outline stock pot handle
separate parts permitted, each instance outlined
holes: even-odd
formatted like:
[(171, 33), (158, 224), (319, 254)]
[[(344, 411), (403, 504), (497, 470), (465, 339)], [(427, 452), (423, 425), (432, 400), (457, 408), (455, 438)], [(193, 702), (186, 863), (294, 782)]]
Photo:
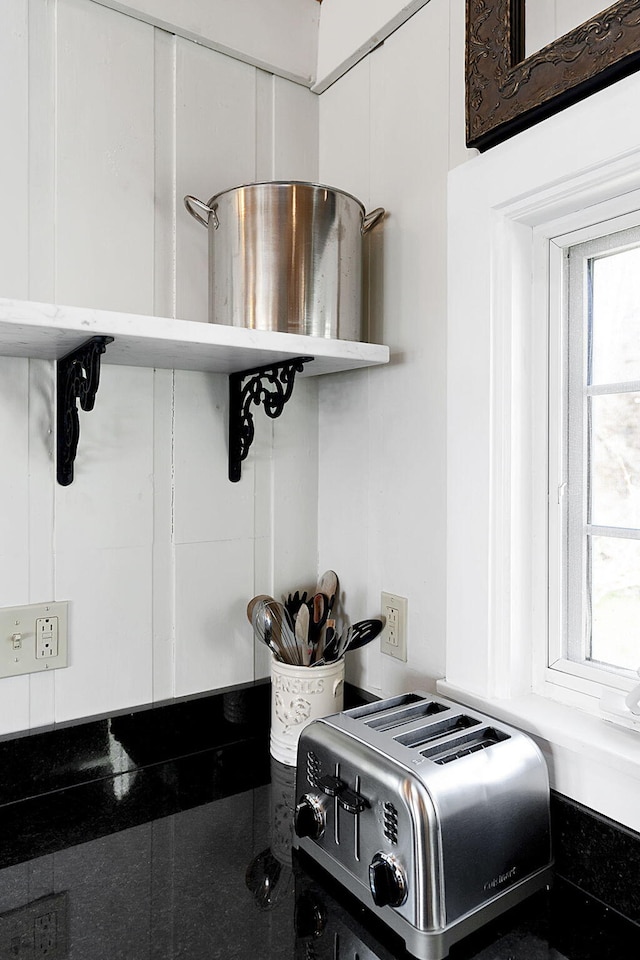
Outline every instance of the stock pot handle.
[(376, 208), (364, 216), (361, 229), (363, 235), (375, 225), (378, 221), (384, 217), (385, 212), (385, 208)]
[[(188, 195), (184, 197), (184, 203), (187, 210), (199, 223), (208, 228), (211, 219), (216, 230), (220, 225), (214, 208), (192, 196)], [(204, 212), (203, 216), (199, 211)]]

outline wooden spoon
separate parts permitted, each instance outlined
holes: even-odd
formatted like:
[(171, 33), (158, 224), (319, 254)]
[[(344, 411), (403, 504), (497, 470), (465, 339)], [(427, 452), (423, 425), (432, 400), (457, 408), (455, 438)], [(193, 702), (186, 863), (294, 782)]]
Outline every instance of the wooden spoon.
[(316, 593), (322, 593), (327, 597), (329, 614), (334, 605), (339, 589), (339, 581), (336, 573), (332, 570), (328, 570), (319, 578)]

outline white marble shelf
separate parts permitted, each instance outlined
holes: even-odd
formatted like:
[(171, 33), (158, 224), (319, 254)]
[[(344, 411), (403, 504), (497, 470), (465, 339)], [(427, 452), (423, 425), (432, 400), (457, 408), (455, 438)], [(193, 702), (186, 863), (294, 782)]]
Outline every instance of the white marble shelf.
[(102, 358), (103, 363), (211, 372), (228, 374), (302, 356), (314, 356), (314, 362), (306, 364), (300, 376), (314, 376), (388, 363), (390, 350), (387, 346), (255, 330), (182, 320), (0, 298), (0, 355), (55, 360), (68, 354), (93, 336), (106, 335), (114, 338)]

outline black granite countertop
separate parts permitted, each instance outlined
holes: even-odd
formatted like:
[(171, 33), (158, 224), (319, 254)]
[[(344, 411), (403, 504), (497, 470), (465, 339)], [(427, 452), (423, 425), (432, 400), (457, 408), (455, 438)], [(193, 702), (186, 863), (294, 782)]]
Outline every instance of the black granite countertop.
[[(192, 752), (183, 753), (175, 714), (147, 710), (148, 716), (130, 715), (99, 722), (92, 731), (70, 727), (57, 742), (52, 730), (39, 745), (30, 737), (22, 741), (22, 770), (4, 778), (0, 806), (0, 959), (125, 958), (129, 960), (200, 960), (217, 957), (232, 960), (405, 960), (403, 950), (358, 902), (291, 854), (294, 771), (268, 758), (267, 724), (255, 734), (251, 707), (245, 717), (242, 698), (223, 703), (197, 702), (186, 708), (186, 718), (216, 720), (207, 733), (200, 725)], [(640, 927), (560, 875), (550, 891), (539, 894), (452, 948), (451, 960), (618, 960), (640, 956)], [(18, 741), (5, 741), (0, 748), (4, 771)], [(255, 691), (263, 718), (265, 688)], [(60, 772), (66, 766), (74, 769), (65, 779)]]

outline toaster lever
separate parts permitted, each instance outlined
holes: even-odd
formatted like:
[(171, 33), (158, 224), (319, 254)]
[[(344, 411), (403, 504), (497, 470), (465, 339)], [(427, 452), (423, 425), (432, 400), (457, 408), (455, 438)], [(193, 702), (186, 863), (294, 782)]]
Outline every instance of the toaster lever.
[(316, 780), (316, 787), (326, 795), (331, 797), (335, 797), (340, 805), (345, 811), (355, 815), (359, 813), (368, 807), (369, 803), (364, 797), (348, 787), (347, 783), (337, 776), (327, 775)]
[(335, 797), (341, 794), (347, 788), (347, 784), (337, 776), (327, 775), (316, 780), (316, 785), (318, 789), (328, 796)]
[(341, 807), (347, 812), (355, 815), (361, 812), (369, 806), (368, 801), (358, 793), (348, 788), (347, 788), (338, 795), (338, 801)]

